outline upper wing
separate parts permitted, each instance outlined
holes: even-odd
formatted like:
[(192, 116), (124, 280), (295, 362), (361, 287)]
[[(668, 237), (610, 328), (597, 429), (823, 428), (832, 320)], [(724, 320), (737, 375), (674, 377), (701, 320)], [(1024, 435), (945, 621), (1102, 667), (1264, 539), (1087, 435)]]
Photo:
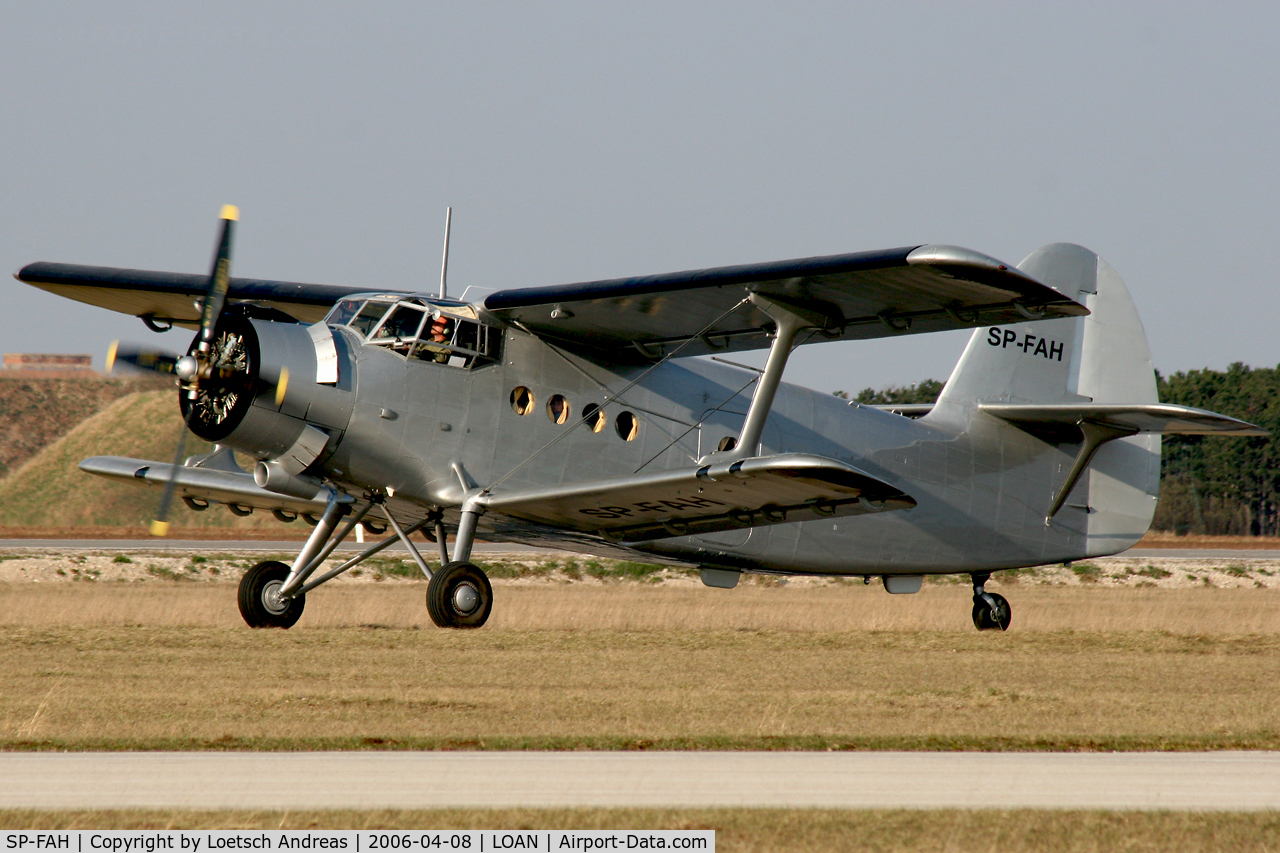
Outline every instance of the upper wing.
[(1066, 427), (1074, 427), (1083, 421), (1143, 433), (1198, 435), (1266, 436), (1270, 432), (1253, 424), (1224, 415), (1196, 408), (1170, 404), (1059, 404), (1035, 405), (984, 403), (979, 405), (980, 410), (1009, 422), (1029, 432), (1050, 432)]
[(771, 319), (743, 298), (754, 291), (822, 317), (824, 339), (858, 339), (976, 327), (1088, 313), (1087, 309), (1055, 290), (990, 257), (961, 248), (931, 245), (878, 251), (682, 272), (644, 277), (500, 291), (487, 296), (484, 304), (490, 313), (543, 337), (618, 359), (656, 359), (682, 345), (681, 356), (768, 347)]
[[(208, 290), (208, 275), (186, 274), (42, 262), (27, 265), (16, 273), (14, 278), (39, 288), (74, 300), (160, 322), (197, 326), (201, 315), (200, 303)], [(297, 283), (231, 277), (227, 303), (250, 302), (282, 311), (303, 323), (319, 322), (338, 300), (351, 294), (368, 292), (371, 288)]]
[(698, 468), (660, 472), (491, 495), (484, 502), (489, 511), (562, 529), (599, 534), (617, 542), (634, 542), (742, 528), (915, 507), (916, 501), (895, 487), (840, 461), (808, 454), (784, 454)]

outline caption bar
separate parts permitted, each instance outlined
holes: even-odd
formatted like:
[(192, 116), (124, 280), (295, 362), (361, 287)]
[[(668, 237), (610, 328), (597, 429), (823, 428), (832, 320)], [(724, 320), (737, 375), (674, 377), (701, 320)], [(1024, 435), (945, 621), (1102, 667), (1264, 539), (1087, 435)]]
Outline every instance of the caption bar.
[(472, 830), (367, 831), (245, 830), (191, 831), (174, 830), (102, 831), (27, 831), (1, 832), (0, 853), (38, 853), (64, 851), (71, 853), (159, 853), (166, 851), (193, 853), (257, 850), (339, 851), (343, 853), (392, 853), (396, 851), (468, 851), (474, 853), (497, 851), (526, 851), (715, 850), (715, 830), (568, 830), (534, 831)]

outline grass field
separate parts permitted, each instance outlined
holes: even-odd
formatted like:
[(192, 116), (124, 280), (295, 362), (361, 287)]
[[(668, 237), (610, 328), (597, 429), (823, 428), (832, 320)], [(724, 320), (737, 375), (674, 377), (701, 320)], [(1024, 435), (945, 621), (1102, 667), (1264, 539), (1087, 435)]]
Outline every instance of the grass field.
[(1015, 630), (979, 634), (968, 623), (968, 590), (958, 586), (927, 587), (920, 595), (893, 597), (859, 584), (806, 588), (742, 588), (732, 591), (636, 584), (502, 585), (491, 626), (476, 632), (445, 632), (428, 626), (418, 584), (336, 586), (316, 595), (300, 625), (291, 631), (252, 631), (239, 624), (232, 585), (231, 584), (11, 584), (3, 587), (0, 634), (0, 749), (688, 748), (693, 749), (1159, 749), (1280, 748), (1280, 593), (1269, 589), (1185, 590), (1026, 587), (1015, 592)]
[[(1280, 590), (1036, 585), (1016, 580), (999, 587), (1015, 604), (1015, 628), (1004, 634), (976, 633), (969, 623), (967, 586), (930, 583), (916, 596), (888, 596), (874, 585), (746, 585), (729, 592), (686, 583), (499, 581), (494, 619), (480, 632), (444, 632), (429, 626), (422, 603), (423, 584), (396, 579), (329, 586), (312, 597), (302, 622), (293, 631), (250, 631), (239, 622), (233, 584), (221, 581), (74, 582), (61, 581), (0, 583), (0, 749), (908, 749), (1055, 750), (1280, 748)], [(1280, 851), (1280, 814), (1270, 813), (759, 809), (497, 809), (409, 811), (0, 811), (0, 828), (587, 828), (714, 828), (720, 851)]]
[(280, 812), (176, 812), (172, 811), (72, 812), (0, 811), (0, 829), (154, 829), (159, 828), (218, 829), (715, 829), (718, 853), (822, 852), (829, 851), (1015, 851), (1030, 853), (1095, 853), (1114, 850), (1129, 853), (1270, 853), (1280, 848), (1280, 815), (1264, 813), (1232, 814), (1137, 812), (1121, 813), (1058, 811), (915, 811), (672, 809), (499, 809), (491, 810)]

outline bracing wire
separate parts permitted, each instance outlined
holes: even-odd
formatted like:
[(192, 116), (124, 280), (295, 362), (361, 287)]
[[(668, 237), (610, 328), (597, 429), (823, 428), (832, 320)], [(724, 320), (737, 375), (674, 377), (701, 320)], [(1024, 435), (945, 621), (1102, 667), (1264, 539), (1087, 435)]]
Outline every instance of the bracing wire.
[[(642, 372), (617, 392), (607, 395), (601, 406), (602, 409), (615, 401), (645, 379), (656, 369), (679, 354), (688, 345), (710, 331), (716, 325), (750, 301), (750, 296), (743, 299), (714, 319), (696, 334), (688, 338), (669, 353), (665, 354), (656, 362)], [(485, 494), (500, 485), (534, 459), (557, 444), (585, 422), (579, 419), (566, 430), (530, 454), (483, 490)]]

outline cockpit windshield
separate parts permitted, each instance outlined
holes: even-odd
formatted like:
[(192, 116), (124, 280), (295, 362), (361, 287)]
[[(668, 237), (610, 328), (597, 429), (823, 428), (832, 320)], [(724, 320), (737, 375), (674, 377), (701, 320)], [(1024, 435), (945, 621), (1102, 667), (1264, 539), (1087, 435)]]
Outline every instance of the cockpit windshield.
[(481, 323), (470, 305), (438, 305), (422, 298), (385, 296), (344, 300), (336, 304), (325, 320), (328, 325), (346, 326), (364, 338), (367, 344), (387, 348), (407, 358), (459, 367), (477, 367), (497, 362), (502, 335), (500, 330)]
[(387, 302), (371, 301), (366, 303), (351, 322), (351, 327), (366, 337), (372, 329), (379, 321), (390, 306)]

